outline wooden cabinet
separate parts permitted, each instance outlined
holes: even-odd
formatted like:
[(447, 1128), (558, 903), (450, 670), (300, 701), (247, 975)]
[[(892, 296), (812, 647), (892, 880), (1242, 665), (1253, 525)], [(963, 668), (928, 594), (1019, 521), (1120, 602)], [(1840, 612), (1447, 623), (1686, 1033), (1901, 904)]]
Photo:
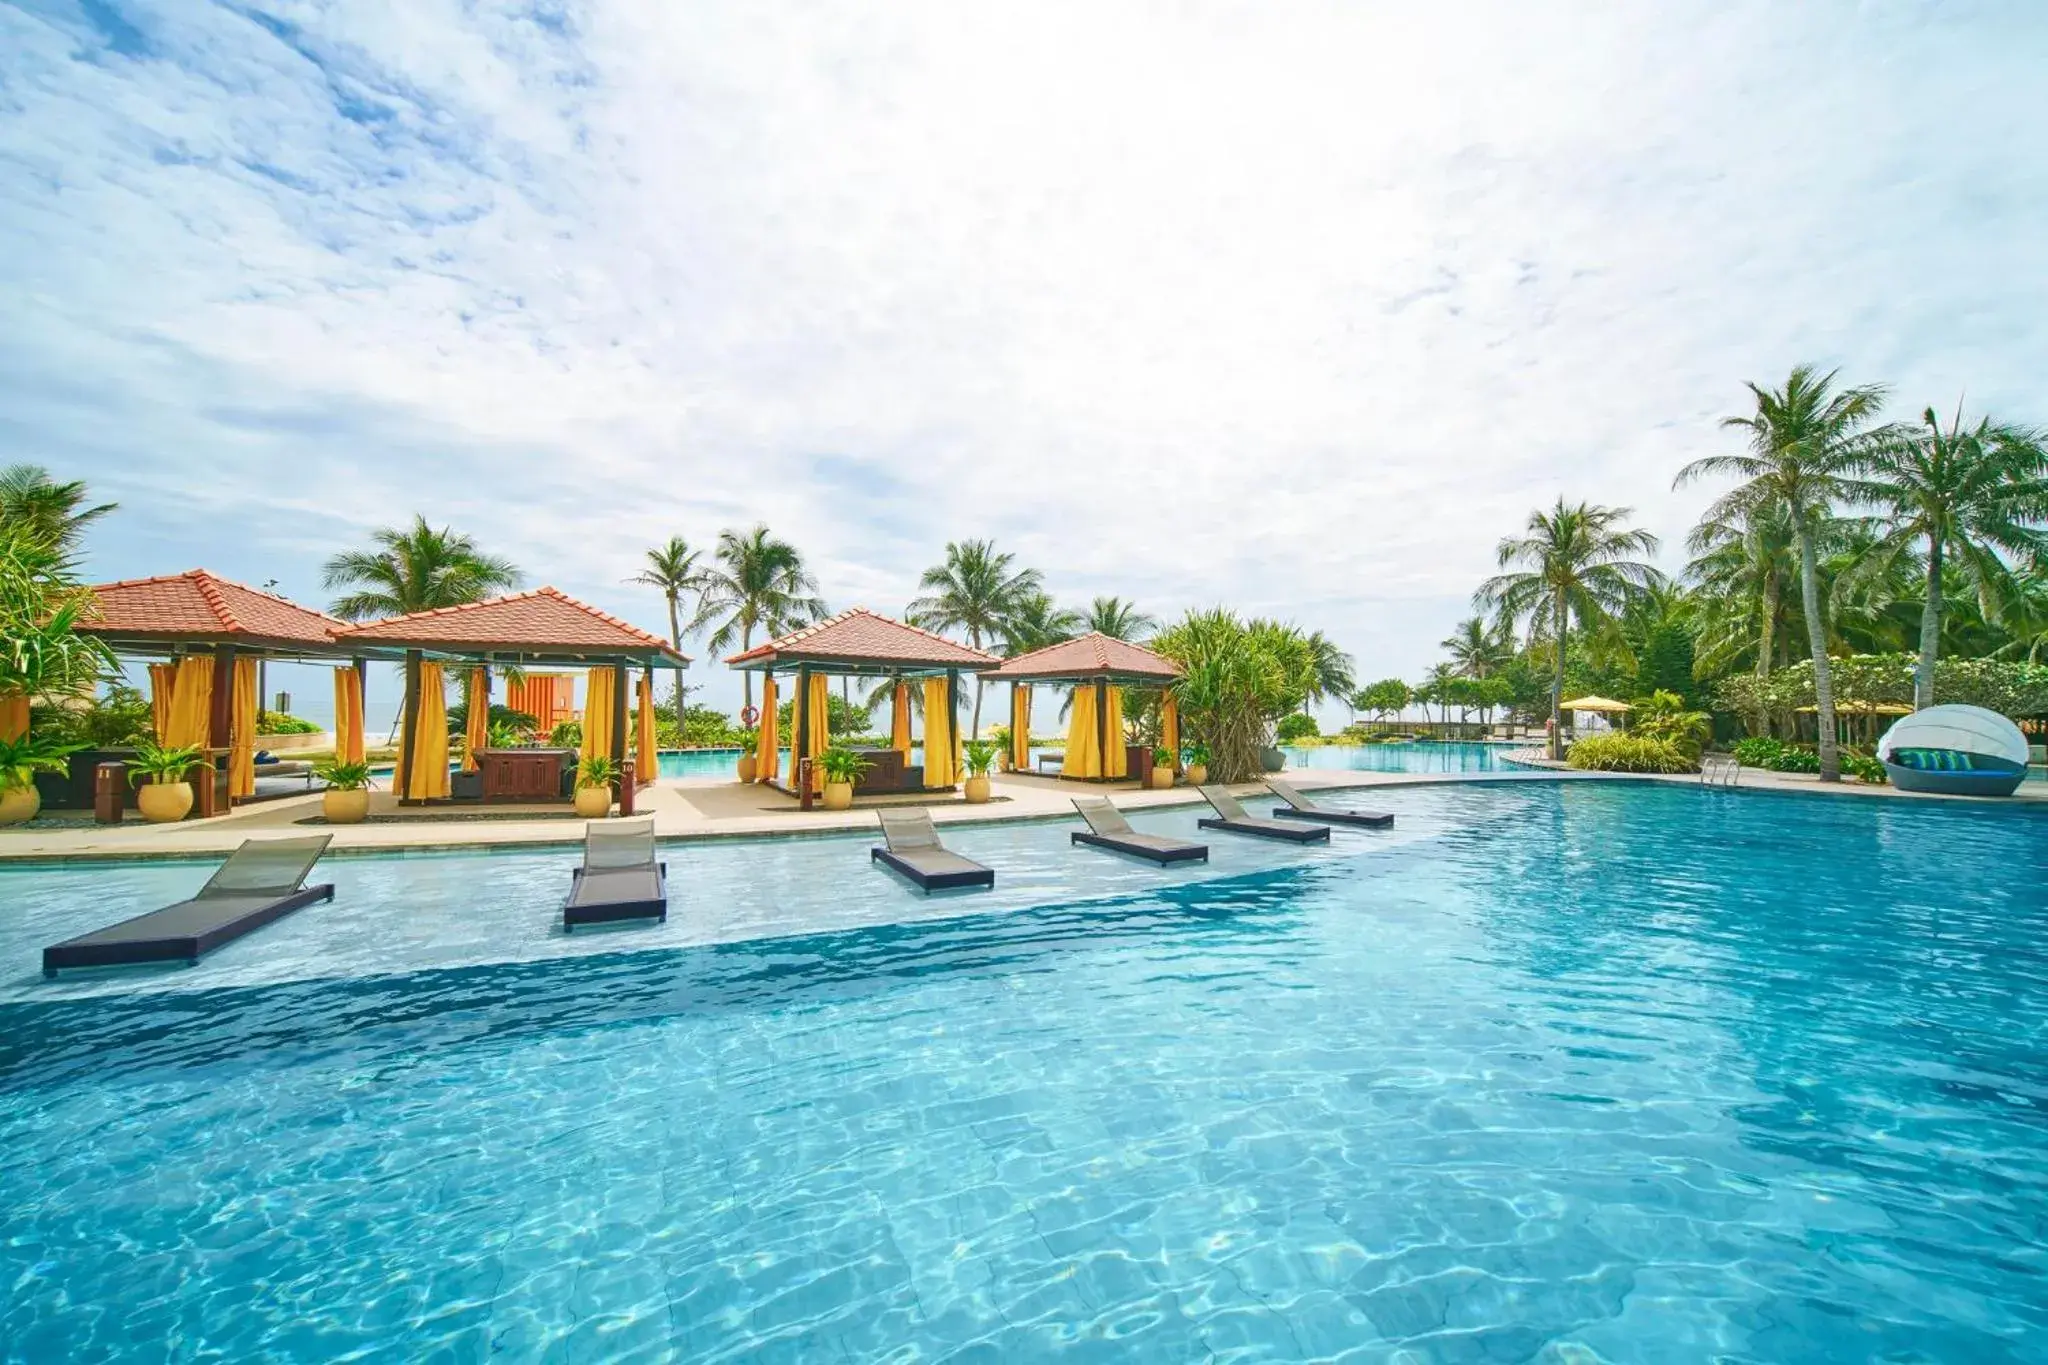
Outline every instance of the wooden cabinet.
[(568, 799), (563, 794), (564, 769), (575, 761), (574, 751), (561, 749), (491, 749), (478, 752), (478, 767), (482, 782), (482, 798), (487, 801), (513, 801), (548, 802)]

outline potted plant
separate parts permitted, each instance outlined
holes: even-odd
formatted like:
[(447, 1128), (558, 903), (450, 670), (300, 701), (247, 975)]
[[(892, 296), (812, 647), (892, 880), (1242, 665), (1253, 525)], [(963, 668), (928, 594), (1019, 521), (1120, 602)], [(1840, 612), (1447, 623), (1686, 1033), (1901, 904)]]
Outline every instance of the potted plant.
[(1168, 789), (1173, 786), (1175, 779), (1173, 764), (1175, 756), (1171, 748), (1162, 745), (1153, 748), (1153, 765), (1151, 771), (1151, 786), (1155, 789)]
[(1185, 748), (1183, 758), (1183, 775), (1187, 783), (1192, 786), (1199, 786), (1207, 782), (1207, 765), (1210, 759), (1210, 752), (1207, 746), (1201, 743), (1192, 743)]
[[(157, 823), (173, 822), (183, 819), (190, 811), (194, 802), (194, 791), (189, 779), (191, 768), (204, 762), (197, 747), (166, 748), (146, 738), (136, 744), (134, 756), (127, 761), (131, 784), (138, 784), (137, 806), (146, 820)], [(140, 785), (143, 778), (150, 779), (146, 785)]]
[(585, 819), (602, 819), (609, 814), (613, 800), (612, 784), (618, 777), (618, 769), (611, 758), (605, 755), (592, 755), (581, 760), (578, 766), (574, 806), (577, 815)]
[(964, 767), (968, 775), (963, 785), (964, 800), (972, 804), (986, 803), (990, 798), (990, 774), (998, 749), (992, 741), (973, 740), (963, 743), (962, 750)]
[(369, 809), (369, 790), (372, 784), (369, 766), (366, 762), (344, 762), (330, 758), (313, 764), (313, 775), (325, 783), (322, 804), (323, 817), (329, 824), (350, 824), (362, 822), (367, 817)]
[(834, 746), (826, 749), (818, 758), (818, 765), (824, 776), (823, 803), (826, 809), (836, 811), (848, 809), (851, 805), (854, 785), (871, 764), (853, 750)]
[(67, 770), (66, 758), (87, 746), (61, 743), (38, 736), (25, 735), (15, 740), (0, 740), (0, 825), (19, 824), (33, 818), (40, 810), (41, 796), (33, 780), (37, 772), (61, 773)]
[(1012, 760), (1012, 734), (1008, 726), (995, 725), (990, 728), (990, 741), (997, 745), (997, 760), (998, 770), (1006, 772), (1015, 770)]
[(758, 764), (756, 753), (759, 740), (758, 732), (752, 732), (742, 739), (740, 746), (740, 756), (737, 762), (737, 780), (742, 783), (753, 783), (757, 780)]

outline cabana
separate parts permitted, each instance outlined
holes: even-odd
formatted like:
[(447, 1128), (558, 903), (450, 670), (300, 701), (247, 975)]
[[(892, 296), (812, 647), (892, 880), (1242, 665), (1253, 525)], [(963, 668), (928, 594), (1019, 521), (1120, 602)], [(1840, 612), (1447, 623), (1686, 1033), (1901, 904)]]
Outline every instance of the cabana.
[[(797, 796), (807, 810), (824, 784), (816, 762), (828, 746), (828, 678), (832, 676), (893, 679), (890, 749), (866, 755), (871, 765), (856, 791), (951, 790), (958, 782), (960, 742), (957, 723), (961, 672), (978, 672), (998, 663), (993, 655), (857, 607), (726, 659), (729, 668), (762, 674), (756, 780)], [(794, 675), (793, 742), (788, 783), (781, 780), (777, 674)], [(924, 764), (910, 765), (910, 681), (923, 682)]]
[(1179, 722), (1171, 687), (1181, 674), (1177, 664), (1149, 649), (1097, 632), (1020, 655), (982, 673), (983, 680), (1011, 683), (1011, 764), (1018, 772), (1027, 771), (1033, 684), (1072, 685), (1073, 696), (1062, 776), (1086, 781), (1114, 781), (1132, 777), (1149, 782), (1152, 766), (1150, 749), (1128, 750), (1123, 741), (1122, 688), (1154, 689), (1163, 693), (1161, 746), (1172, 750), (1174, 771), (1179, 769)]
[[(156, 741), (168, 748), (192, 747), (202, 751), (200, 774), (212, 770), (214, 780), (195, 780), (194, 814), (209, 817), (255, 795), (255, 741), (260, 713), (259, 666), (262, 661), (337, 662), (337, 753), (349, 742), (341, 699), (353, 687), (355, 757), (361, 758), (360, 686), (366, 655), (334, 639), (344, 622), (269, 593), (196, 569), (180, 574), (115, 582), (92, 587), (96, 605), (77, 629), (104, 642), (119, 658), (147, 660)], [(90, 804), (91, 767), (102, 755), (81, 754), (72, 776), (75, 789), (83, 768), (84, 805)]]
[[(562, 775), (573, 757), (568, 750), (489, 750), (487, 723), (491, 668), (580, 664), (588, 668), (580, 756), (606, 755), (618, 769), (621, 814), (632, 814), (634, 787), (655, 777), (652, 713), (652, 670), (685, 666), (689, 661), (661, 639), (547, 586), (531, 591), (341, 628), (335, 632), (337, 643), (402, 653), (405, 669), (403, 736), (394, 783), (402, 804), (415, 805), (452, 796), (443, 674), (446, 667), (467, 665), (474, 671), (466, 749), (478, 775), (473, 795), (484, 800), (555, 800), (564, 797)], [(643, 669), (638, 698), (638, 772), (629, 769), (626, 696), (630, 668)]]

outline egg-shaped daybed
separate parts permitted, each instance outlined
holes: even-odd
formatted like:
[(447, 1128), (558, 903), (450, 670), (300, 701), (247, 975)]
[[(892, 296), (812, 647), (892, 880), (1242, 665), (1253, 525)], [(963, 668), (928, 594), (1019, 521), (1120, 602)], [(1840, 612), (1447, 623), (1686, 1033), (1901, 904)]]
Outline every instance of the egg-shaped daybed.
[(1876, 751), (1893, 784), (1902, 791), (1960, 795), (2011, 796), (2026, 776), (2029, 751), (2026, 737), (2010, 719), (1986, 708), (1948, 703), (1927, 708), (1900, 719), (1880, 738)]

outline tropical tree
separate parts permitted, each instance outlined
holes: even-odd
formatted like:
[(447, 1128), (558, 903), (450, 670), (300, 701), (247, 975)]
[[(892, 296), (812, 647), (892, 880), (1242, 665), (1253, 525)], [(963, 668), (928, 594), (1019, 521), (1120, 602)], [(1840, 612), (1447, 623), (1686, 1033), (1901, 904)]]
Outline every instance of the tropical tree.
[(1333, 698), (1341, 700), (1348, 697), (1356, 687), (1355, 662), (1351, 655), (1342, 650), (1321, 631), (1307, 633), (1303, 640), (1309, 655), (1309, 669), (1302, 707), (1305, 713), (1311, 703), (1317, 703)]
[(78, 541), (87, 526), (118, 507), (111, 502), (87, 506), (87, 485), (82, 481), (55, 482), (44, 467), (22, 462), (0, 470), (0, 525), (18, 532), (21, 543), (43, 543), (67, 557), (76, 551)]
[(1074, 638), (1087, 622), (1078, 611), (1058, 607), (1048, 593), (1036, 591), (1022, 596), (1002, 624), (1001, 637), (1005, 650), (1012, 655), (1026, 653)]
[(1368, 712), (1384, 722), (1402, 711), (1412, 700), (1412, 690), (1403, 679), (1391, 678), (1372, 683), (1357, 692), (1351, 702), (1355, 710)]
[(1632, 557), (1653, 553), (1659, 541), (1650, 532), (1625, 526), (1630, 509), (1566, 503), (1561, 497), (1552, 509), (1532, 512), (1522, 536), (1504, 538), (1497, 547), (1497, 561), (1503, 569), (1515, 568), (1483, 582), (1475, 597), (1475, 606), (1495, 612), (1506, 630), (1526, 620), (1531, 640), (1547, 639), (1553, 655), (1550, 749), (1552, 759), (1562, 758), (1561, 708), (1569, 633), (1573, 623), (1588, 637), (1612, 630), (1616, 616), (1632, 597), (1662, 580), (1656, 569)]
[[(654, 588), (662, 593), (668, 611), (672, 645), (680, 654), (683, 638), (683, 599), (684, 595), (699, 591), (706, 580), (702, 552), (689, 546), (682, 536), (672, 536), (666, 543), (645, 551), (646, 567), (629, 581)], [(676, 666), (676, 714), (678, 727), (684, 724), (687, 690), (684, 684), (685, 664)]]
[(92, 595), (74, 577), (68, 555), (47, 534), (47, 527), (24, 521), (0, 522), (0, 693), (30, 697), (87, 695), (101, 672), (117, 666), (109, 648), (96, 637), (77, 634), (75, 627), (93, 605)]
[[(762, 523), (745, 532), (722, 530), (713, 553), (715, 564), (702, 571), (697, 612), (685, 630), (693, 634), (721, 618), (707, 641), (713, 651), (721, 653), (737, 645), (741, 652), (751, 648), (757, 629), (772, 639), (826, 615), (826, 606), (798, 551), (789, 543), (775, 538)], [(753, 708), (752, 673), (744, 677), (745, 706)]]
[(1944, 575), (1952, 567), (1976, 597), (1978, 609), (1986, 621), (1995, 621), (2016, 590), (2012, 559), (2040, 563), (2048, 544), (2038, 524), (2048, 512), (2048, 455), (2040, 432), (1981, 419), (1975, 427), (1964, 428), (1959, 410), (1945, 427), (1930, 406), (1918, 424), (1895, 428), (1886, 439), (1873, 443), (1859, 479), (1848, 485), (1849, 497), (1879, 510), (1870, 522), (1877, 537), (1844, 581), (1854, 584), (1868, 574), (1882, 574), (1903, 560), (1917, 559), (1926, 583), (1920, 616), (1914, 704), (1917, 709), (1933, 705), (1934, 668), (1940, 652), (1944, 610)]
[(1300, 647), (1303, 636), (1275, 623), (1243, 620), (1223, 608), (1193, 611), (1151, 641), (1151, 648), (1181, 665), (1182, 674), (1172, 688), (1186, 734), (1210, 750), (1210, 770), (1218, 782), (1251, 780), (1262, 770), (1261, 751), (1270, 742), (1276, 720), (1298, 707), (1307, 651)]
[(1512, 639), (1496, 623), (1476, 615), (1459, 622), (1452, 635), (1439, 643), (1450, 656), (1452, 667), (1463, 676), (1476, 679), (1486, 678), (1499, 671), (1514, 654)]
[[(906, 618), (912, 624), (932, 631), (964, 631), (973, 647), (981, 649), (984, 641), (1002, 640), (1007, 623), (1025, 603), (1042, 592), (1042, 577), (1035, 569), (1013, 569), (1013, 555), (996, 551), (991, 541), (973, 540), (947, 544), (945, 561), (924, 571), (918, 584), (923, 595), (910, 602)], [(977, 676), (970, 734), (978, 739), (984, 682)]]
[(1778, 666), (1790, 616), (1797, 611), (1795, 599), (1785, 591), (1798, 577), (1797, 542), (1783, 508), (1768, 506), (1742, 510), (1736, 518), (1704, 518), (1689, 535), (1687, 578), (1700, 589), (1700, 611), (1696, 624), (1696, 647), (1712, 667), (1729, 667), (1740, 654), (1754, 647), (1756, 676), (1765, 677)]
[(1132, 642), (1140, 641), (1157, 628), (1157, 622), (1155, 618), (1117, 596), (1099, 596), (1094, 599), (1087, 617), (1087, 629), (1115, 639)]
[(417, 514), (408, 528), (383, 528), (371, 533), (375, 550), (346, 552), (330, 558), (323, 567), (323, 587), (345, 591), (330, 604), (333, 614), (347, 620), (374, 619), (467, 604), (518, 586), (521, 574), (507, 559), (482, 553), (471, 538), (446, 527), (435, 529)]
[(1792, 371), (1783, 388), (1775, 391), (1750, 383), (1754, 412), (1726, 417), (1721, 425), (1747, 433), (1750, 448), (1745, 453), (1707, 456), (1685, 465), (1673, 483), (1677, 487), (1706, 477), (1733, 476), (1741, 482), (1709, 507), (1707, 518), (1736, 523), (1782, 511), (1794, 535), (1800, 566), (1801, 597), (1815, 673), (1820, 778), (1827, 783), (1841, 780), (1833, 691), (1829, 674), (1826, 629), (1822, 619), (1817, 539), (1834, 508), (1853, 497), (1852, 476), (1891, 435), (1875, 424), (1884, 398), (1881, 386), (1834, 388), (1835, 371), (1824, 375), (1804, 364)]

